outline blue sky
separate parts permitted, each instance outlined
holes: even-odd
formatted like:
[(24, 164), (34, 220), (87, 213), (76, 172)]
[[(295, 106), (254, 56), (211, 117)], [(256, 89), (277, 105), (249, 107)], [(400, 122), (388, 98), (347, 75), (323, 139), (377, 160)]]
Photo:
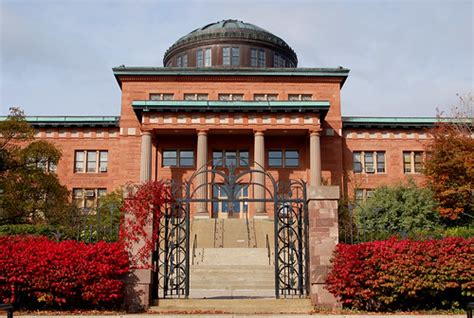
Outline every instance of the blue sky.
[(178, 38), (203, 25), (224, 19), (232, 18), (255, 24), (283, 38), (297, 53), (300, 67), (332, 67), (343, 66), (352, 70), (342, 92), (343, 115), (401, 116), (435, 116), (436, 108), (447, 110), (458, 102), (456, 94), (464, 95), (473, 91), (474, 56), (473, 4), (470, 0), (358, 1), (289, 1), (228, 0), (224, 1), (70, 0), (55, 1), (47, 0), (0, 0), (0, 115), (6, 115), (10, 106), (21, 106), (28, 115), (118, 115), (120, 107), (120, 91), (110, 68), (123, 64), (130, 66), (162, 66), (163, 53)]

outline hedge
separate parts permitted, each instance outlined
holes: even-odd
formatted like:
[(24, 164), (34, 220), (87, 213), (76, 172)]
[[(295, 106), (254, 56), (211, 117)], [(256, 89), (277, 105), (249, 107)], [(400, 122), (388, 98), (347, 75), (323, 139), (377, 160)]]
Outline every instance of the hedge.
[(116, 307), (123, 300), (124, 284), (122, 279), (129, 269), (128, 255), (118, 243), (110, 243), (100, 242), (93, 244), (71, 241), (56, 242), (45, 237), (29, 236), (5, 236), (0, 238), (0, 302), (12, 303), (18, 307), (29, 308), (107, 308)]
[(467, 239), (450, 237), (445, 239), (421, 241), (401, 240), (394, 238), (384, 241), (378, 241), (353, 245), (339, 244), (336, 249), (333, 260), (333, 266), (328, 276), (326, 287), (329, 291), (341, 300), (343, 306), (355, 309), (374, 311), (387, 311), (465, 308), (466, 303), (473, 300), (474, 290), (474, 238)]

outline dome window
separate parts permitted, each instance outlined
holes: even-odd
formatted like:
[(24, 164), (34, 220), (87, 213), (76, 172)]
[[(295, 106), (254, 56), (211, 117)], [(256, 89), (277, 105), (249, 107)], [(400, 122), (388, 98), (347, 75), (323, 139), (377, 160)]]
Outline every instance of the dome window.
[(254, 67), (265, 67), (265, 50), (252, 48), (250, 51), (251, 55), (251, 66)]
[(203, 65), (204, 58), (203, 60), (203, 51), (202, 49), (198, 49), (196, 52), (196, 67), (203, 67), (204, 63)]
[(223, 61), (223, 65), (228, 66), (230, 65), (235, 66), (239, 66), (240, 64), (240, 48), (238, 47), (225, 47), (222, 49)]
[(183, 54), (183, 55), (177, 57), (177, 61), (176, 66), (179, 67), (187, 67), (188, 65), (188, 58), (187, 54)]
[(212, 53), (211, 48), (206, 48), (204, 52), (205, 52), (204, 57), (204, 65), (205, 67), (209, 67), (212, 66)]

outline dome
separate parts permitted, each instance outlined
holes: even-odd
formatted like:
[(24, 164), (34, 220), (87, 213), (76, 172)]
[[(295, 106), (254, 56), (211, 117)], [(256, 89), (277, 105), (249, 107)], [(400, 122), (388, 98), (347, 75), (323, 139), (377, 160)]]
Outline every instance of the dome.
[[(237, 20), (228, 19), (206, 25), (193, 31), (177, 40), (166, 52), (163, 60), (164, 66), (189, 67), (235, 66), (240, 67), (297, 67), (297, 58), (296, 54), (284, 40), (268, 31), (253, 24)], [(226, 57), (238, 52), (238, 57), (239, 63), (231, 63), (228, 65)], [(238, 60), (229, 58), (230, 62)], [(226, 51), (225, 46), (230, 48)], [(204, 52), (205, 48), (209, 51)], [(182, 56), (181, 60), (178, 59)]]

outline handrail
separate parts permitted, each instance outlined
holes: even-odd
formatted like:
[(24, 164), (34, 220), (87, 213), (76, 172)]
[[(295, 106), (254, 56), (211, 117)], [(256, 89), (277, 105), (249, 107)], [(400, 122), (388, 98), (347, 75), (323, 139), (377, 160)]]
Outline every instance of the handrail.
[(249, 249), (250, 247), (251, 242), (250, 244), (251, 239), (250, 228), (249, 224), (248, 213), (245, 213), (246, 225), (247, 231), (248, 245)]
[(193, 243), (192, 252), (192, 265), (194, 265), (194, 260), (196, 256), (197, 240), (197, 234), (195, 234)]
[(268, 234), (266, 234), (266, 242), (267, 254), (269, 262), (269, 265), (271, 265), (271, 255), (270, 246)]

